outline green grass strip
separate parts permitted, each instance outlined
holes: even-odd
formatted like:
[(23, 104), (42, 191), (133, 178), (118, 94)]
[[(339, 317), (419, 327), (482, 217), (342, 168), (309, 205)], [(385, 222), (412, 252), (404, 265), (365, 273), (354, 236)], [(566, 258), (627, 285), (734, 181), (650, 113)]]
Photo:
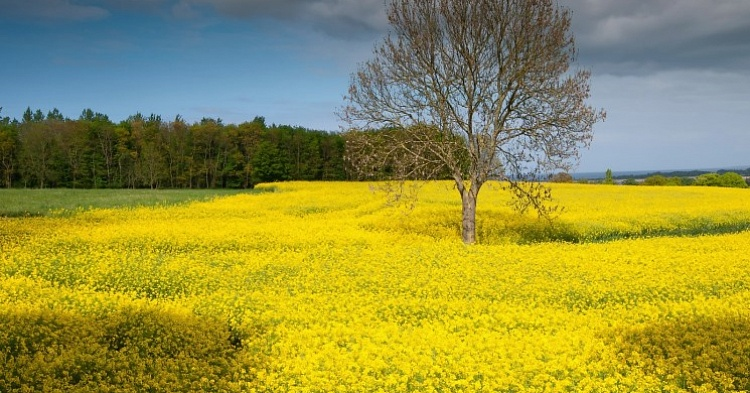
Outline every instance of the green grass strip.
[(0, 217), (22, 217), (68, 215), (77, 211), (102, 208), (125, 208), (143, 206), (166, 206), (195, 201), (203, 201), (212, 199), (217, 197), (251, 193), (259, 193), (273, 191), (271, 187), (249, 190), (205, 189), (196, 190), (176, 189), (161, 190), (135, 189), (0, 189)]

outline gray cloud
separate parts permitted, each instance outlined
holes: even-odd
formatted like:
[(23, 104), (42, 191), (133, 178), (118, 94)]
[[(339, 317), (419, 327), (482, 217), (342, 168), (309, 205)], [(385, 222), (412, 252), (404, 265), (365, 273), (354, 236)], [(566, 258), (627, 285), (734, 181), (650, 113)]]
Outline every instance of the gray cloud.
[(0, 0), (1, 17), (6, 16), (17, 18), (37, 20), (42, 22), (51, 20), (75, 22), (81, 22), (104, 19), (110, 17), (117, 12), (124, 11), (136, 13), (142, 13), (159, 14), (167, 5), (177, 0)]
[(102, 19), (108, 17), (110, 14), (106, 9), (99, 6), (74, 4), (67, 0), (38, 0), (34, 1), (24, 0), (0, 0), (0, 8), (5, 17), (9, 16), (16, 18), (26, 18), (42, 20), (81, 21)]
[(157, 12), (163, 9), (167, 5), (168, 5), (173, 1), (167, 0), (82, 0), (80, 1), (86, 1), (92, 4), (102, 4), (109, 9), (120, 10), (124, 10), (132, 12)]
[(674, 69), (708, 69), (726, 71), (745, 70), (750, 64), (750, 2), (742, 0), (628, 0), (569, 0), (567, 4), (573, 12), (573, 26), (578, 46), (581, 62), (593, 65), (597, 71), (619, 74), (639, 74)]
[[(659, 71), (685, 69), (727, 71), (743, 71), (750, 67), (750, 0), (565, 0), (561, 3), (573, 10), (573, 27), (578, 46), (581, 64), (598, 72), (626, 75), (651, 73)], [(193, 7), (209, 7), (224, 15), (236, 18), (271, 18), (290, 25), (309, 26), (332, 37), (371, 42), (372, 38), (384, 34), (387, 29), (383, 0), (179, 0), (180, 4)]]
[[(740, 71), (750, 67), (750, 0), (564, 0), (560, 3), (573, 10), (573, 27), (578, 46), (581, 64), (598, 72), (628, 75), (683, 69), (727, 71)], [(222, 15), (238, 18), (271, 18), (285, 24), (313, 28), (329, 36), (371, 42), (373, 38), (384, 34), (387, 29), (383, 0), (179, 0), (180, 10), (187, 11), (191, 7), (209, 7)]]
[[(579, 51), (579, 63), (597, 73), (607, 73), (619, 75), (646, 74), (667, 70), (691, 69), (742, 72), (750, 67), (750, 0), (564, 0), (560, 3), (573, 10), (573, 27)], [(373, 39), (383, 35), (387, 29), (383, 0), (33, 0), (0, 0), (0, 7), (6, 15), (36, 18), (79, 21), (106, 18), (112, 13), (124, 10), (132, 12), (159, 12), (181, 19), (197, 19), (211, 15), (250, 20), (272, 20), (286, 27), (313, 30), (326, 37), (371, 45)]]
[(247, 19), (261, 19), (270, 18), (292, 26), (297, 25), (304, 27), (309, 27), (336, 38), (361, 39), (368, 39), (385, 31), (386, 23), (383, 0), (179, 0), (177, 7), (183, 11), (196, 7), (210, 7), (222, 15), (234, 18)]

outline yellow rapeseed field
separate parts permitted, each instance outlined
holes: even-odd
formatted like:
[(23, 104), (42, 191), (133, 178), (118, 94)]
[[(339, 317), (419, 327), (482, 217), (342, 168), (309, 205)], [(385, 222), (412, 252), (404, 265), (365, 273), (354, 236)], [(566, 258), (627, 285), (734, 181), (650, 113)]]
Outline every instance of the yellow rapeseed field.
[(692, 187), (650, 187), (583, 185), (553, 185), (553, 196), (564, 209), (552, 226), (511, 211), (501, 187), (491, 184), (479, 194), (478, 245), (466, 246), (460, 241), (460, 199), (449, 183), (422, 184), (413, 208), (411, 199), (386, 205), (386, 197), (366, 183), (288, 183), (272, 185), (276, 192), (232, 196), (182, 206), (92, 210), (51, 217), (0, 218), (0, 391), (84, 391), (389, 392), (712, 392), (750, 391), (750, 251), (750, 194), (747, 190)]

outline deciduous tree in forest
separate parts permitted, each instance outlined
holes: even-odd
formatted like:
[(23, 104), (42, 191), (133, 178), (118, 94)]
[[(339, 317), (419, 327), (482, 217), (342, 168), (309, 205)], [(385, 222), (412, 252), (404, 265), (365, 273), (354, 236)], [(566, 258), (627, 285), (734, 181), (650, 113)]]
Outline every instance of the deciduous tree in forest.
[[(17, 125), (7, 117), (0, 117), (0, 169), (2, 172), (0, 179), (0, 185), (10, 189), (13, 184), (13, 176), (15, 172), (16, 160), (16, 152), (18, 144), (16, 131)], [(0, 112), (2, 112), (2, 108), (0, 106)]]
[(194, 146), (194, 152), (193, 156), (203, 183), (203, 187), (208, 188), (212, 188), (216, 186), (216, 182), (221, 164), (221, 158), (218, 153), (222, 151), (222, 145), (224, 141), (222, 130), (223, 125), (221, 119), (203, 118), (200, 123), (195, 125), (192, 129), (192, 135)]
[(322, 163), (321, 174), (321, 180), (341, 180), (350, 178), (346, 172), (344, 163), (345, 141), (342, 135), (335, 134), (325, 136), (320, 143), (320, 151)]
[(181, 116), (177, 115), (174, 120), (161, 129), (161, 139), (164, 145), (165, 163), (167, 172), (165, 177), (168, 181), (169, 187), (174, 188), (180, 187), (187, 188), (192, 188), (193, 157), (191, 156), (192, 135), (190, 131), (190, 127)]
[[(521, 211), (531, 206), (545, 216), (550, 212), (544, 203), (550, 192), (541, 183), (528, 181), (531, 175), (569, 167), (577, 159), (579, 149), (591, 143), (593, 125), (604, 118), (604, 112), (586, 104), (589, 94), (589, 71), (569, 69), (576, 56), (569, 12), (552, 0), (389, 0), (386, 5), (391, 32), (374, 51), (374, 58), (364, 63), (354, 75), (341, 116), (353, 132), (349, 149), (353, 154), (371, 154), (368, 163), (375, 165), (397, 156), (396, 164), (407, 169), (396, 173), (429, 176), (448, 171), (462, 198), (462, 238), (467, 244), (476, 242), (475, 222), (477, 197), (482, 186), (491, 178), (504, 180), (516, 197)], [(375, 150), (360, 131), (384, 128), (400, 130), (376, 136), (384, 139)]]
[(137, 173), (141, 184), (144, 184), (153, 189), (159, 187), (159, 182), (164, 172), (165, 163), (164, 165), (163, 143), (161, 139), (161, 130), (164, 124), (160, 116), (153, 114), (144, 122), (138, 125), (141, 126), (133, 131), (138, 130), (136, 142), (138, 154), (136, 162)]
[(267, 129), (264, 117), (257, 117), (251, 122), (246, 122), (239, 125), (237, 129), (238, 156), (237, 164), (239, 168), (239, 176), (242, 188), (252, 188), (254, 185), (254, 177), (255, 167), (254, 158), (265, 133)]
[(58, 179), (58, 173), (55, 169), (56, 159), (59, 155), (59, 147), (56, 138), (51, 138), (52, 133), (50, 123), (46, 122), (42, 114), (41, 121), (38, 116), (32, 116), (30, 121), (25, 121), (20, 125), (19, 130), (18, 140), (21, 147), (18, 160), (22, 170), (22, 175), (26, 186), (35, 186), (42, 188), (53, 186)]
[(81, 127), (87, 130), (90, 150), (89, 153), (90, 164), (91, 186), (95, 188), (103, 187), (115, 187), (114, 179), (116, 159), (116, 137), (113, 124), (106, 115), (94, 111), (90, 109), (84, 109), (81, 114), (78, 121)]
[(65, 185), (72, 188), (78, 188), (89, 185), (80, 183), (90, 180), (86, 175), (88, 168), (89, 160), (86, 158), (89, 152), (88, 129), (85, 124), (68, 120), (60, 120), (61, 116), (52, 118), (47, 120), (51, 125), (53, 129), (53, 134), (56, 140), (61, 156), (59, 164), (62, 168), (61, 177), (64, 177)]

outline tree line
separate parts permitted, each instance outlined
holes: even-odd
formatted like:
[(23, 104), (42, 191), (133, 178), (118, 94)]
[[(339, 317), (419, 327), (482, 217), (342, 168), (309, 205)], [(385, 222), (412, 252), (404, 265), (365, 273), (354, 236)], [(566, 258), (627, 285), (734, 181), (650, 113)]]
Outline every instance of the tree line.
[[(724, 187), (737, 188), (748, 188), (748, 181), (740, 173), (729, 171), (723, 171), (719, 172), (713, 172), (709, 173), (705, 172), (694, 177), (682, 177), (676, 176), (670, 177), (660, 174), (654, 174), (647, 177), (640, 183), (644, 185), (661, 186), (688, 186), (692, 185), (699, 186)], [(622, 184), (639, 184), (633, 179), (625, 179)]]
[(647, 174), (638, 179), (630, 175), (613, 176), (611, 169), (607, 169), (604, 179), (583, 179), (575, 180), (572, 175), (566, 172), (560, 172), (549, 176), (548, 181), (556, 183), (571, 183), (575, 181), (579, 183), (610, 184), (657, 186), (704, 186), (717, 187), (746, 188), (750, 187), (750, 168), (743, 170), (732, 171), (724, 170), (718, 170), (717, 172), (697, 171), (681, 171), (669, 172), (670, 174), (683, 175), (681, 176), (668, 176), (659, 172)]
[(250, 188), (261, 182), (296, 180), (344, 180), (348, 178), (344, 162), (345, 141), (340, 134), (284, 125), (267, 125), (263, 116), (240, 124), (224, 124), (221, 119), (208, 118), (189, 124), (179, 115), (169, 122), (156, 115), (145, 116), (138, 113), (116, 124), (105, 115), (85, 108), (78, 119), (65, 118), (56, 108), (46, 113), (28, 108), (20, 120), (0, 116), (0, 187), (66, 188)]

